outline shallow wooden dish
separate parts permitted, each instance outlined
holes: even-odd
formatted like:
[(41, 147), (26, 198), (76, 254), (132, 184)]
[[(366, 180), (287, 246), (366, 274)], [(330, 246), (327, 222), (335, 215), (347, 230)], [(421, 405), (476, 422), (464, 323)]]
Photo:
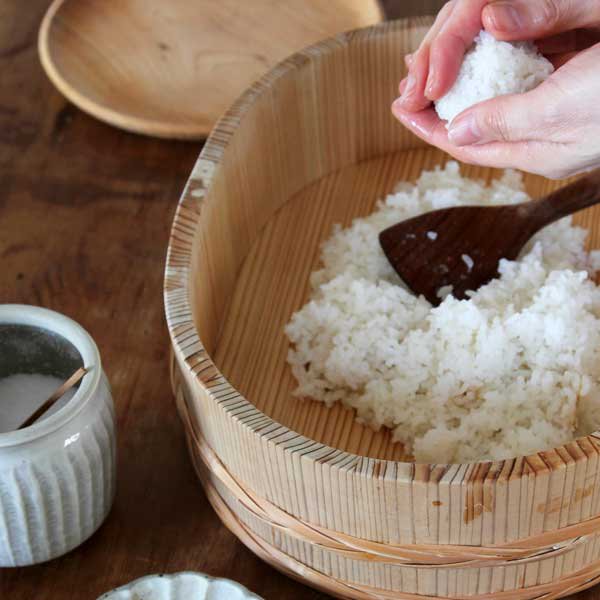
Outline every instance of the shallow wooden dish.
[(160, 137), (197, 139), (206, 137), (216, 121), (245, 88), (290, 53), (338, 32), (373, 24), (382, 20), (383, 14), (377, 0), (290, 0), (281, 3), (268, 0), (194, 0), (123, 0), (119, 2), (100, 0), (54, 0), (43, 21), (39, 37), (40, 58), (49, 77), (64, 95), (83, 110), (104, 121), (127, 130)]
[[(491, 597), (521, 599), (561, 597), (594, 584), (600, 572), (600, 437), (591, 435), (560, 448), (496, 463), (445, 465), (411, 464), (384, 431), (374, 432), (357, 424), (349, 411), (289, 396), (294, 383), (285, 363), (287, 343), (282, 326), (307, 297), (309, 272), (316, 266), (320, 241), (329, 235), (332, 225), (366, 213), (400, 179), (414, 180), (422, 170), (444, 162), (448, 157), (423, 145), (394, 121), (388, 110), (404, 71), (402, 55), (416, 47), (431, 21), (422, 19), (394, 22), (336, 37), (291, 57), (258, 82), (229, 110), (210, 138), (190, 178), (178, 208), (170, 242), (165, 287), (166, 312), (174, 350), (173, 384), (194, 462), (215, 509), (232, 530), (258, 554), (278, 568), (337, 596), (350, 598)], [(600, 241), (599, 210), (583, 212), (579, 220), (591, 229), (591, 243)], [(528, 189), (536, 197), (561, 184), (527, 176)], [(466, 174), (491, 178), (493, 171), (469, 167)]]

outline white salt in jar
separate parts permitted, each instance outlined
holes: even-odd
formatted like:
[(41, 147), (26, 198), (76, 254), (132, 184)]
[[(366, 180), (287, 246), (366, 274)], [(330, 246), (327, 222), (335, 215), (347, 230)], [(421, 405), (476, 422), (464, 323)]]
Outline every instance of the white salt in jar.
[[(71, 319), (50, 310), (25, 305), (0, 305), (0, 378), (4, 379), (18, 374), (35, 374), (34, 384), (40, 380), (38, 375), (53, 376), (64, 382), (78, 368), (84, 367), (88, 370), (70, 399), (54, 412), (46, 415), (27, 428), (0, 433), (0, 567), (31, 565), (57, 557), (76, 547), (93, 534), (106, 518), (114, 499), (116, 454), (114, 409), (109, 384), (102, 370), (99, 352), (93, 340), (85, 330)], [(13, 400), (5, 395), (0, 416), (10, 414), (10, 403), (18, 404), (18, 394)], [(23, 379), (14, 377), (16, 388)]]

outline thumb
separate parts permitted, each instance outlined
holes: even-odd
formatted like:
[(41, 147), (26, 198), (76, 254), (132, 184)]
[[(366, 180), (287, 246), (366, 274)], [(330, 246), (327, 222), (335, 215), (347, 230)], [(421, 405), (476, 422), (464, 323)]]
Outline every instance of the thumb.
[(480, 103), (466, 110), (455, 118), (450, 124), (448, 130), (448, 139), (456, 146), (463, 146), (488, 143), (494, 141), (509, 142), (544, 139), (552, 126), (553, 119), (547, 118), (545, 107), (556, 105), (555, 98), (556, 88), (543, 84), (528, 93), (501, 96)]
[(600, 3), (596, 0), (495, 0), (485, 6), (482, 12), (482, 21), (485, 29), (498, 39), (505, 40), (526, 40), (539, 38), (573, 29), (600, 24)]

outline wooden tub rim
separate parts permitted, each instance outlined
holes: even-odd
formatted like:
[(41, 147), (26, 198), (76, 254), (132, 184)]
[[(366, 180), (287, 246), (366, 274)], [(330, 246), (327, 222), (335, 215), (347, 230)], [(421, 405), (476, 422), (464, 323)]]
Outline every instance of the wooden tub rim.
[[(200, 216), (194, 206), (205, 199), (192, 195), (190, 185), (193, 181), (208, 190), (219, 171), (220, 164), (236, 130), (255, 100), (279, 80), (316, 56), (335, 51), (374, 35), (386, 35), (391, 31), (428, 26), (433, 23), (433, 16), (423, 16), (389, 21), (339, 34), (321, 41), (291, 55), (270, 70), (245, 91), (217, 122), (203, 148), (180, 197), (169, 236), (163, 291), (167, 324), (175, 358), (184, 365), (189, 376), (230, 419), (270, 445), (281, 446), (290, 459), (298, 452), (301, 459), (319, 462), (326, 459), (332, 472), (346, 470), (351, 463), (356, 473), (368, 479), (379, 473), (386, 480), (393, 480), (399, 483), (413, 483), (434, 470), (446, 474), (451, 471), (464, 470), (461, 480), (491, 484), (500, 480), (511, 481), (530, 475), (535, 476), (563, 469), (569, 465), (560, 456), (568, 455), (574, 463), (589, 459), (590, 455), (578, 444), (583, 441), (593, 448), (594, 453), (600, 454), (600, 431), (579, 437), (558, 447), (544, 450), (528, 455), (499, 460), (462, 463), (421, 463), (372, 458), (352, 453), (318, 442), (283, 425), (261, 411), (229, 382), (204, 347), (197, 330), (190, 300), (190, 276), (192, 269), (193, 238)], [(235, 411), (239, 413), (240, 405), (246, 409), (243, 415), (233, 414), (195, 372), (191, 359), (203, 355), (202, 363), (216, 373), (213, 381), (219, 380), (218, 394), (229, 399), (236, 398)], [(574, 445), (579, 447), (577, 452), (569, 451)], [(264, 432), (270, 433), (268, 439), (264, 441)], [(295, 447), (289, 447), (292, 439), (296, 442)]]

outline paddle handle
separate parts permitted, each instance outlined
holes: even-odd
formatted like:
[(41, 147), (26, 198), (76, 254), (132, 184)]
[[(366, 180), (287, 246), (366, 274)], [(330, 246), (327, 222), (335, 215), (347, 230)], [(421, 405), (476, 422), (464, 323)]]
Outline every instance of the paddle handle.
[(538, 229), (543, 227), (559, 219), (567, 216), (586, 208), (600, 203), (600, 169), (552, 193), (543, 199), (528, 205), (528, 216), (535, 220)]

